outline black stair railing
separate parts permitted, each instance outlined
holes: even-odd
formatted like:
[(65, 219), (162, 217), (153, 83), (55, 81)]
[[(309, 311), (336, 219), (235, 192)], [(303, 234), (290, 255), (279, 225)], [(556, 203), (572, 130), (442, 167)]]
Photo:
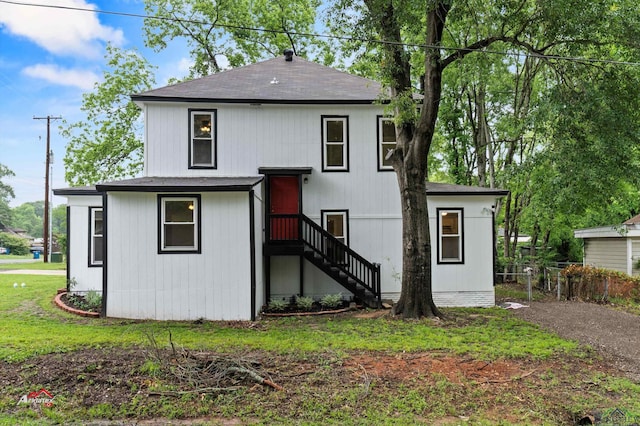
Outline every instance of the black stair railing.
[(321, 259), (324, 266), (330, 270), (337, 271), (348, 281), (360, 286), (373, 295), (379, 303), (381, 299), (380, 265), (370, 262), (335, 237), (309, 218), (301, 214), (270, 214), (267, 229), (270, 243), (303, 242), (306, 251), (310, 251), (316, 259)]

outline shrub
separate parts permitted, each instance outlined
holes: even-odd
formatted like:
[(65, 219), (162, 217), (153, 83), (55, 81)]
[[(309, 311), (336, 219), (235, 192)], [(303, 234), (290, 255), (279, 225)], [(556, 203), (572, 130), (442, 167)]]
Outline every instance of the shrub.
[(314, 298), (301, 296), (296, 298), (296, 305), (299, 309), (307, 311), (311, 310), (314, 300), (312, 299)]
[[(640, 277), (632, 276), (616, 271), (589, 266), (575, 265), (571, 265), (563, 269), (562, 273), (571, 283), (572, 296), (586, 300), (604, 300), (608, 297), (617, 297), (636, 300), (640, 300)], [(605, 292), (605, 283), (608, 285)]]
[(321, 306), (325, 307), (326, 308), (334, 309), (338, 307), (342, 304), (342, 296), (341, 292), (336, 294), (328, 294), (322, 297), (320, 301)]
[(88, 291), (85, 297), (86, 302), (89, 308), (89, 310), (97, 310), (101, 307), (102, 303), (102, 299), (101, 294), (94, 290), (89, 290), (91, 291)]
[(278, 312), (282, 312), (283, 311), (287, 308), (288, 304), (286, 301), (277, 299), (271, 299), (268, 304), (268, 309), (272, 311)]
[(26, 240), (17, 236), (8, 233), (0, 232), (0, 246), (9, 249), (11, 254), (18, 255), (25, 255), (29, 254), (29, 246)]

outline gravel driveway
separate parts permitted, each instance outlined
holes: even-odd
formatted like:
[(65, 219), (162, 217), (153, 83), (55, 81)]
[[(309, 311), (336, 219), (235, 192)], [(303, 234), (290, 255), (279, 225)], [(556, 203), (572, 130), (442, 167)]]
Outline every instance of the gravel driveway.
[(530, 307), (514, 310), (515, 315), (527, 321), (538, 324), (545, 329), (553, 331), (563, 338), (575, 340), (591, 346), (634, 381), (640, 382), (640, 317), (605, 306), (593, 303), (548, 301), (546, 302), (532, 302)]

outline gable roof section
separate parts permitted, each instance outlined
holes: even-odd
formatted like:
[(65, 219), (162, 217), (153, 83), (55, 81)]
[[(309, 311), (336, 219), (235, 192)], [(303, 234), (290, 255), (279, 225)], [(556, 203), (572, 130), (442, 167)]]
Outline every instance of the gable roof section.
[(622, 223), (625, 225), (635, 225), (640, 224), (640, 215), (637, 215), (633, 217)]
[(292, 61), (286, 61), (284, 56), (214, 74), (204, 77), (132, 95), (132, 100), (137, 101), (243, 103), (270, 104), (370, 104), (381, 101), (382, 87), (378, 82), (343, 72), (293, 56)]

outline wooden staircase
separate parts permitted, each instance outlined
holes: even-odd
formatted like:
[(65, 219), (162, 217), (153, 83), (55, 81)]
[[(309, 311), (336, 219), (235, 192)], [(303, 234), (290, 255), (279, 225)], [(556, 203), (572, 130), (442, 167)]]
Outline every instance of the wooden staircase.
[(377, 308), (381, 307), (380, 264), (370, 262), (304, 215), (300, 214), (272, 214), (269, 218), (269, 243), (283, 244), (302, 249), (302, 256), (350, 292), (358, 299), (368, 306)]

